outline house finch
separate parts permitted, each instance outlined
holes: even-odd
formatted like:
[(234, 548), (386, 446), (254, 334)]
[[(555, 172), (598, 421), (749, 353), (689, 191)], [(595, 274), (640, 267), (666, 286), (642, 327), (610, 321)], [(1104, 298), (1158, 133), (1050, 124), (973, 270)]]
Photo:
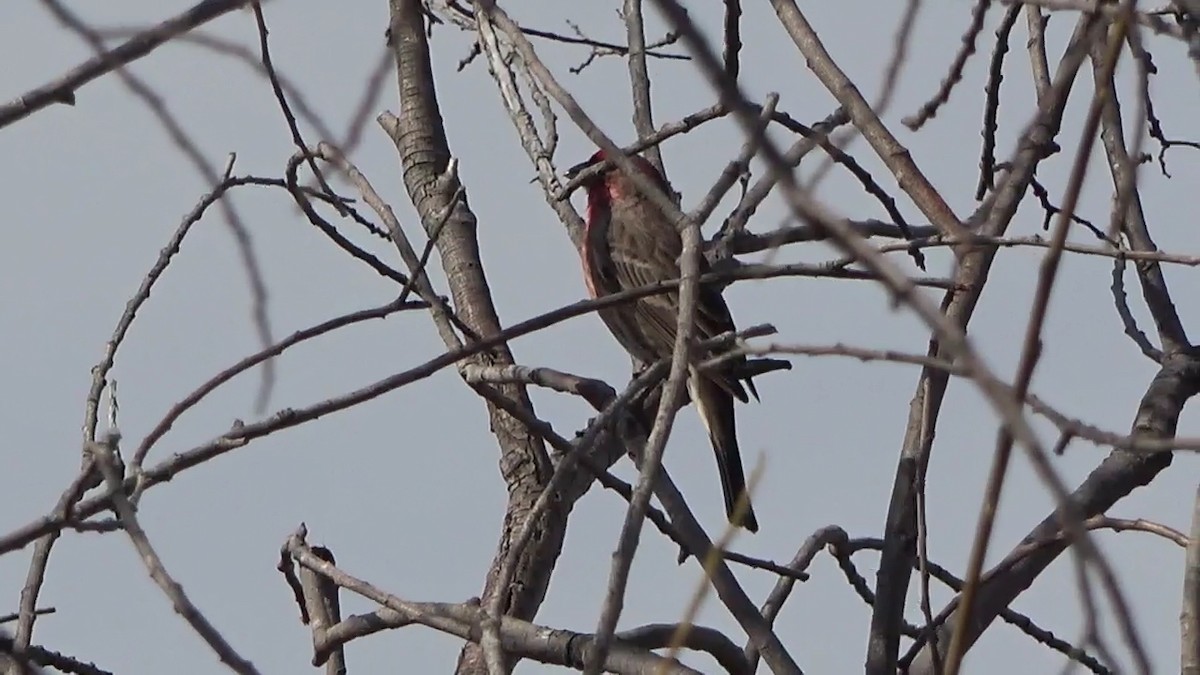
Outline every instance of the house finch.
[[(674, 225), (650, 199), (640, 194), (632, 180), (614, 166), (585, 183), (588, 198), (586, 229), (581, 255), (584, 278), (591, 297), (601, 297), (640, 286), (679, 278), (682, 238)], [(712, 442), (719, 470), (727, 516), (733, 523), (735, 502), (745, 490), (745, 479), (736, 436), (734, 397), (746, 403), (748, 396), (734, 370), (746, 360), (740, 357), (702, 373), (690, 365), (686, 387)], [(598, 311), (613, 336), (635, 359), (646, 365), (671, 357), (676, 335), (679, 294), (678, 289)], [(698, 290), (694, 338), (701, 341), (735, 329), (731, 314), (718, 289), (702, 286)], [(668, 196), (671, 191), (662, 175), (644, 157), (630, 156), (632, 163)], [(739, 525), (754, 533), (759, 527), (749, 502)], [(606, 158), (602, 150), (568, 172), (568, 177)], [(757, 400), (758, 394), (747, 377), (746, 386)], [(703, 275), (709, 268), (702, 256), (700, 271)], [(701, 353), (693, 356), (702, 359), (713, 355)]]

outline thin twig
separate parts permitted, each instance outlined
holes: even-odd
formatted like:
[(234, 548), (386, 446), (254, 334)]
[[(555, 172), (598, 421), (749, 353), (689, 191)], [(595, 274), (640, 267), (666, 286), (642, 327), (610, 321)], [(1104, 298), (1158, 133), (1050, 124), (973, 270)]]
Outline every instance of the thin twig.
[(202, 0), (187, 10), (131, 38), (111, 50), (101, 49), (95, 56), (53, 81), (24, 93), (11, 102), (0, 107), (0, 129), (53, 104), (75, 105), (75, 91), (87, 83), (135, 61), (182, 34), (247, 4), (251, 0)]
[(961, 80), (966, 63), (976, 50), (975, 42), (982, 30), (985, 16), (993, 0), (976, 0), (971, 15), (971, 20), (966, 31), (961, 38), (962, 45), (955, 55), (947, 75), (942, 81), (935, 95), (920, 107), (917, 113), (903, 119), (902, 123), (915, 132), (936, 115), (940, 107), (947, 102), (953, 89)]
[(982, 200), (988, 189), (994, 188), (995, 158), (995, 148), (1000, 91), (1003, 75), (1004, 58), (1009, 49), (1008, 42), (1012, 29), (1021, 10), (1021, 5), (1013, 5), (1006, 13), (995, 33), (997, 39), (989, 67), (989, 73), (985, 90), (984, 117), (982, 135), (984, 140), (980, 162), (980, 175), (975, 194), (975, 200)]
[(151, 577), (171, 603), (175, 610), (208, 645), (226, 666), (240, 675), (257, 675), (258, 671), (253, 664), (241, 657), (192, 602), (183, 589), (169, 574), (140, 524), (136, 514), (136, 509), (124, 492), (124, 477), (119, 473), (115, 451), (118, 436), (113, 431), (106, 439), (89, 445), (88, 451), (94, 456), (112, 497), (111, 504), (129, 538)]

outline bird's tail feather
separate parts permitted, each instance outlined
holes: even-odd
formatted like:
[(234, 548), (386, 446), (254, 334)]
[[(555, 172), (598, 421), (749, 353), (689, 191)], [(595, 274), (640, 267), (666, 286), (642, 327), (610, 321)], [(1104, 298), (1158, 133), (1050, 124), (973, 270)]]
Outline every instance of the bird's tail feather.
[(758, 524), (748, 494), (746, 507), (740, 522), (734, 522), (738, 497), (747, 489), (736, 433), (736, 426), (733, 395), (725, 388), (710, 378), (693, 371), (688, 378), (689, 393), (708, 433), (713, 447), (719, 472), (727, 516), (730, 521), (752, 532), (757, 532)]

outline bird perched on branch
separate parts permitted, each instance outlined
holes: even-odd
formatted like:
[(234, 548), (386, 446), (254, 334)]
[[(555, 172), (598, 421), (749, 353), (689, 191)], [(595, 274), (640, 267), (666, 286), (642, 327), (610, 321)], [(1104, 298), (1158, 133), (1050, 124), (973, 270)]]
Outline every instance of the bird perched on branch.
[[(587, 203), (586, 231), (581, 256), (585, 282), (591, 297), (601, 297), (645, 285), (679, 278), (683, 238), (672, 221), (646, 196), (639, 192), (633, 180), (614, 165), (586, 181)], [(728, 519), (754, 533), (759, 527), (748, 499), (740, 522), (735, 522), (735, 505), (745, 489), (745, 478), (736, 433), (734, 398), (748, 402), (747, 387), (757, 400), (758, 395), (747, 376), (745, 389), (737, 376), (745, 357), (734, 358), (702, 373), (693, 365), (713, 354), (693, 354), (693, 364), (689, 366), (687, 390), (708, 433), (715, 452)], [(672, 355), (676, 334), (680, 296), (678, 289), (599, 310), (601, 318), (619, 343), (637, 360), (647, 366)], [(718, 289), (701, 285), (698, 290), (693, 338), (698, 342), (735, 329), (731, 314)], [(629, 156), (631, 163), (668, 197), (672, 194), (666, 180), (650, 162), (639, 156)], [(568, 178), (606, 159), (605, 151), (599, 151), (587, 161), (567, 171)], [(700, 274), (708, 270), (707, 262), (701, 257)]]

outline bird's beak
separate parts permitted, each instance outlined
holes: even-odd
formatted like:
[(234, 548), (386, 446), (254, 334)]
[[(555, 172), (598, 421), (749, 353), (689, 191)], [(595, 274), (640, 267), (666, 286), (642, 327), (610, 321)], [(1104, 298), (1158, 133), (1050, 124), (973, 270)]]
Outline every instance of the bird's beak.
[(594, 165), (596, 162), (591, 159), (588, 159), (567, 169), (564, 175), (568, 179), (573, 179), (586, 169)]

